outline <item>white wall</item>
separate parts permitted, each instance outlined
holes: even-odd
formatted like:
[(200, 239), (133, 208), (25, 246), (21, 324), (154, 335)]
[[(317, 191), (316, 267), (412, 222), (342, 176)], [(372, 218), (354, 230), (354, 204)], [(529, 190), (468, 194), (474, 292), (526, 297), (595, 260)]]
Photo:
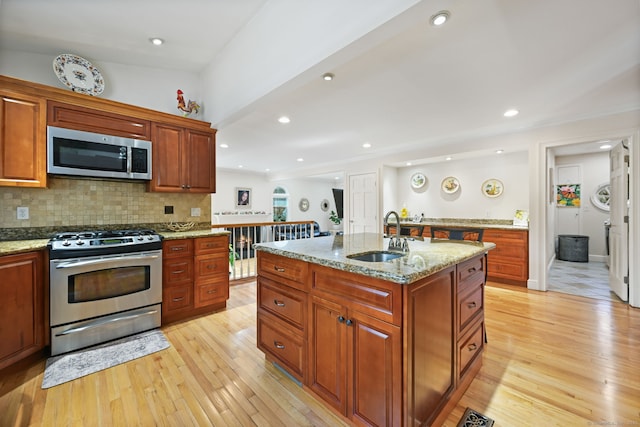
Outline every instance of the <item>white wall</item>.
[[(217, 174), (217, 192), (212, 195), (212, 223), (235, 223), (268, 222), (272, 221), (272, 197), (274, 189), (279, 186), (284, 188), (289, 196), (288, 221), (297, 221), (312, 220), (318, 222), (322, 231), (330, 230), (329, 212), (336, 209), (332, 192), (332, 188), (343, 188), (343, 181), (330, 181), (304, 178), (283, 180), (267, 180), (266, 175), (218, 169)], [(236, 196), (235, 187), (251, 188), (252, 192), (251, 208), (239, 209), (235, 206)], [(306, 212), (302, 212), (299, 208), (299, 203), (302, 198), (308, 199), (310, 205)], [(325, 213), (321, 208), (321, 202), (325, 199), (329, 202), (329, 209)], [(247, 216), (248, 211), (253, 212)]]
[[(81, 56), (88, 60), (99, 69), (105, 80), (105, 91), (99, 96), (102, 98), (173, 114), (182, 115), (177, 108), (176, 92), (178, 88), (184, 92), (185, 100), (191, 99), (197, 102), (201, 102), (201, 82), (197, 73), (165, 69), (137, 67), (115, 63), (93, 61), (90, 56)], [(0, 74), (64, 89), (69, 89), (58, 80), (54, 73), (52, 65), (55, 56), (20, 52), (8, 50), (0, 50)], [(198, 119), (202, 119), (204, 110), (196, 116), (189, 116)], [(205, 104), (202, 109), (207, 109)]]
[[(397, 169), (397, 184), (393, 190), (396, 194), (393, 199), (384, 198), (384, 211), (394, 210), (398, 212), (406, 204), (410, 216), (423, 214), (428, 218), (467, 218), (513, 219), (515, 211), (519, 209), (528, 210), (529, 200), (528, 156), (527, 152), (515, 152), (472, 159), (454, 160)], [(501, 196), (494, 198), (486, 197), (481, 190), (481, 186), (484, 181), (492, 178), (501, 180), (504, 185), (504, 191)], [(462, 186), (455, 194), (444, 193), (441, 189), (441, 181), (448, 176), (455, 176)], [(424, 188), (416, 190), (410, 186), (410, 177), (417, 172), (421, 172), (426, 175), (428, 181)], [(388, 174), (385, 169), (384, 186), (386, 193)]]
[[(595, 207), (591, 200), (592, 196), (600, 184), (609, 183), (609, 151), (596, 153), (568, 156), (557, 156), (555, 159), (556, 168), (565, 165), (579, 165), (582, 171), (581, 194), (581, 203), (579, 209), (579, 216), (581, 220), (580, 227), (580, 234), (589, 236), (589, 254), (590, 260), (597, 261), (604, 261), (606, 256), (606, 249), (603, 222), (609, 218), (609, 213)], [(559, 230), (556, 226), (555, 235), (563, 234), (563, 230)], [(556, 208), (559, 209), (577, 209), (575, 208)]]

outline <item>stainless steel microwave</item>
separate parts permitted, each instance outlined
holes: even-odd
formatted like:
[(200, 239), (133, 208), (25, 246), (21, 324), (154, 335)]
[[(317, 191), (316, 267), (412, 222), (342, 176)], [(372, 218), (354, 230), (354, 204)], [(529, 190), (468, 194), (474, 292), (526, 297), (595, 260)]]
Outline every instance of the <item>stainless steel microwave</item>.
[(140, 180), (151, 180), (152, 176), (151, 162), (152, 156), (151, 150), (152, 146), (150, 141), (107, 135), (56, 127), (47, 126), (47, 172), (51, 174), (70, 175), (89, 177), (110, 178)]

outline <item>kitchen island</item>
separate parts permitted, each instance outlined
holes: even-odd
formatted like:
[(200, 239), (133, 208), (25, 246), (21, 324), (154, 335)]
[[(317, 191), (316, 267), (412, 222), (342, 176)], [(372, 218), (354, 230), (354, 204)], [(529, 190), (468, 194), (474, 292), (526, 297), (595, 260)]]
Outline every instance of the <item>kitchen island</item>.
[(327, 405), (357, 425), (392, 426), (431, 425), (440, 423), (460, 398), (481, 366), (485, 337), (483, 300), (486, 271), (486, 253), (495, 246), (489, 243), (416, 238), (408, 241), (408, 251), (398, 258), (384, 262), (355, 261), (351, 256), (374, 251), (387, 251), (390, 240), (379, 234), (364, 233), (259, 244), (255, 246), (258, 254), (257, 344), (267, 358)]

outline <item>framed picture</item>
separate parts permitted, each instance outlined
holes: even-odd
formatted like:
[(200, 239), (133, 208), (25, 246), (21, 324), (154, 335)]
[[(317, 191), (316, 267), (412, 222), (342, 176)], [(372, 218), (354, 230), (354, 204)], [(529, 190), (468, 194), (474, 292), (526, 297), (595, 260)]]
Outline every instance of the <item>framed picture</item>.
[(557, 206), (562, 207), (580, 207), (581, 201), (581, 188), (580, 184), (562, 184), (556, 186), (556, 202)]
[(235, 187), (235, 202), (237, 208), (250, 208), (251, 206), (252, 190), (249, 188), (245, 188)]

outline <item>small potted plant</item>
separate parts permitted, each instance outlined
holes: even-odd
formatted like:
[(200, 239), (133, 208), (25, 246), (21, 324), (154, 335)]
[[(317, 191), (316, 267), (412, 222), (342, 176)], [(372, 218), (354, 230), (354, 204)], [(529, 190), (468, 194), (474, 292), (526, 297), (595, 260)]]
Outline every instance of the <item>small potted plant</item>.
[(342, 220), (337, 214), (335, 211), (331, 210), (329, 220), (333, 223), (333, 227), (334, 229), (338, 229), (340, 226)]

